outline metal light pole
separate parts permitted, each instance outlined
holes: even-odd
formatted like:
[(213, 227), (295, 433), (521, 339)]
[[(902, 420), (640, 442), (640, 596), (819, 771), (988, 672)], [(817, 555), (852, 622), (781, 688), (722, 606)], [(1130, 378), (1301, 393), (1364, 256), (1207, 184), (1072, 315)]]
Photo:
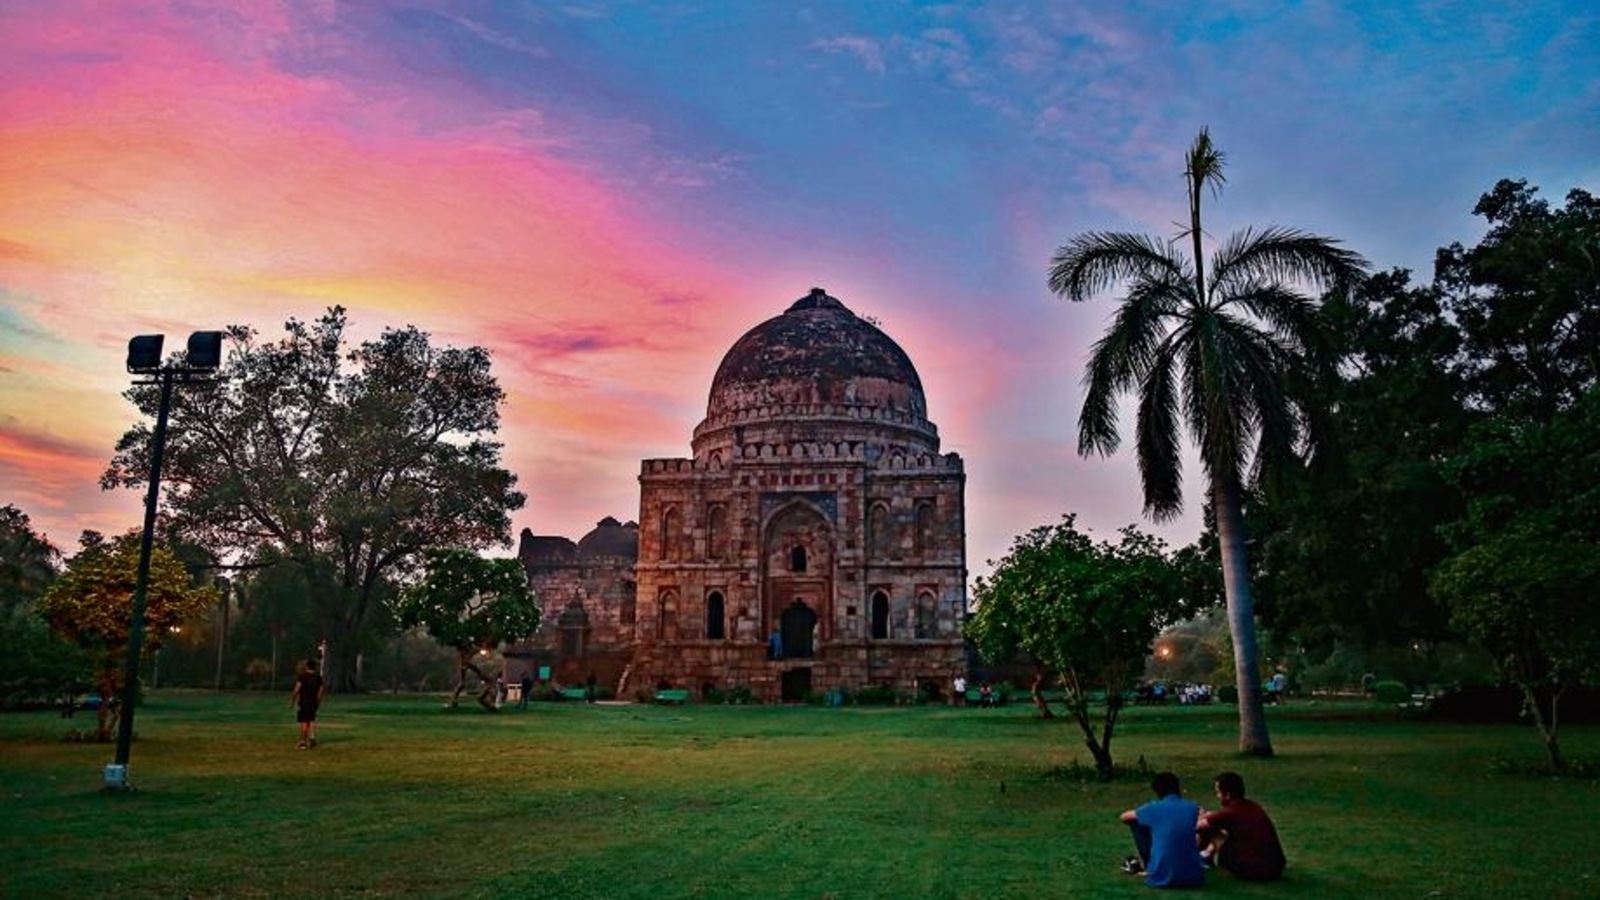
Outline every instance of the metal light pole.
[(136, 383), (159, 384), (161, 389), (156, 424), (151, 443), (151, 466), (129, 630), (115, 759), (104, 771), (104, 787), (110, 790), (130, 789), (128, 774), (142, 645), (150, 564), (170, 401), (175, 380), (190, 382), (213, 373), (220, 365), (222, 331), (194, 332), (189, 336), (187, 357), (182, 364), (162, 364), (163, 335), (141, 335), (130, 339), (126, 366), (130, 373), (150, 379)]

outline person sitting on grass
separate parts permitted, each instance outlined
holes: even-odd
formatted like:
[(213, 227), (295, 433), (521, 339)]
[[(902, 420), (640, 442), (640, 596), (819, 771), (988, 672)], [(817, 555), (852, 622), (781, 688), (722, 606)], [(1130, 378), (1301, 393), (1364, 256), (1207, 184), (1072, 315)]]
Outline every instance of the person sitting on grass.
[(1266, 881), (1280, 879), (1286, 864), (1286, 859), (1276, 828), (1265, 810), (1254, 801), (1246, 798), (1244, 780), (1237, 772), (1225, 771), (1216, 776), (1214, 783), (1221, 810), (1201, 813), (1197, 833), (1202, 846), (1202, 857), (1243, 880)]
[(1197, 804), (1182, 797), (1180, 781), (1173, 772), (1160, 772), (1152, 780), (1152, 789), (1157, 799), (1121, 813), (1120, 820), (1131, 827), (1138, 856), (1130, 856), (1123, 862), (1123, 870), (1131, 874), (1145, 873), (1145, 884), (1155, 888), (1199, 887), (1204, 885), (1204, 868), (1196, 840), (1200, 809)]

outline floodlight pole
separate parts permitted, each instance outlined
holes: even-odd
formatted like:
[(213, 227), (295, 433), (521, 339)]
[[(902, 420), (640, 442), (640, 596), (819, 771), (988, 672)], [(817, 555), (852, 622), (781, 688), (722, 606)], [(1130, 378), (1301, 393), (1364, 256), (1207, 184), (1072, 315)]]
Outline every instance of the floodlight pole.
[(106, 769), (104, 787), (108, 790), (130, 790), (127, 771), (131, 749), (146, 612), (149, 575), (169, 412), (174, 384), (180, 377), (186, 382), (215, 371), (220, 365), (222, 331), (193, 332), (189, 337), (187, 358), (183, 364), (163, 364), (161, 357), (162, 335), (137, 336), (129, 342), (128, 371), (155, 379), (144, 384), (159, 383), (160, 391), (157, 418), (151, 442), (151, 468), (146, 499), (138, 565), (129, 626), (115, 760)]
[(150, 564), (170, 401), (176, 370), (164, 367), (159, 374), (161, 390), (156, 425), (152, 436), (151, 465), (131, 617), (120, 712), (115, 764), (126, 767), (130, 756), (143, 635)]

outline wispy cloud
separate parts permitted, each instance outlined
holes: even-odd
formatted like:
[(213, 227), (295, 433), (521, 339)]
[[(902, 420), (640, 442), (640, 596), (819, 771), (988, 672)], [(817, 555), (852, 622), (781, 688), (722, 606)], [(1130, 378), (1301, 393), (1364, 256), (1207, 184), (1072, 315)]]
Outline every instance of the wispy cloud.
[(882, 75), (886, 70), (883, 49), (877, 40), (859, 36), (848, 35), (815, 41), (811, 44), (812, 48), (830, 53), (844, 53), (857, 59), (866, 71)]

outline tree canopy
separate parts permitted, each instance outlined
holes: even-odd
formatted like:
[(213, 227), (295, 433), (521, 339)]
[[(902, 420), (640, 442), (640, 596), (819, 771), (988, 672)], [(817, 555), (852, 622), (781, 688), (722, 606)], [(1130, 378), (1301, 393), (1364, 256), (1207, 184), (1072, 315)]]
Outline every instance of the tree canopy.
[(59, 551), (45, 538), (34, 531), (29, 516), (13, 505), (0, 506), (0, 612), (25, 605), (41, 596), (56, 575), (60, 560)]
[[(1062, 680), (1067, 705), (1103, 778), (1114, 772), (1111, 748), (1123, 692), (1135, 684), (1157, 634), (1166, 624), (1196, 612), (1192, 577), (1169, 558), (1161, 541), (1128, 526), (1116, 542), (1098, 542), (1076, 529), (1075, 516), (1067, 515), (1061, 524), (1037, 528), (1018, 538), (988, 578), (978, 578), (975, 588), (976, 611), (965, 631), (988, 662), (1006, 662), (1021, 652)], [(1105, 701), (1097, 730), (1090, 703), (1097, 693)]]
[[(38, 603), (37, 612), (56, 633), (90, 653), (99, 692), (107, 701), (122, 694), (140, 552), (138, 536), (132, 535), (106, 542), (88, 538)], [(202, 617), (218, 599), (218, 591), (210, 585), (196, 585), (188, 570), (170, 549), (159, 544), (152, 548), (146, 594), (143, 646), (157, 649), (168, 630)], [(107, 741), (114, 735), (115, 719), (108, 701), (100, 709), (98, 737)]]
[(514, 558), (488, 559), (466, 549), (452, 548), (425, 551), (425, 576), (402, 595), (397, 614), (403, 627), (424, 627), (439, 643), (457, 650), (458, 680), (450, 705), (454, 706), (465, 687), (467, 671), (475, 672), (484, 687), (478, 701), (488, 709), (496, 708), (489, 695), (500, 673), (489, 674), (477, 662), (479, 652), (496, 650), (505, 641), (520, 640), (532, 634), (540, 624), (540, 611), (521, 562)]
[[(172, 404), (162, 500), (170, 529), (218, 554), (247, 562), (271, 550), (305, 569), (329, 647), (327, 676), (336, 688), (354, 688), (354, 658), (366, 638), (363, 629), (385, 592), (416, 569), (423, 549), (445, 546), (484, 547), (509, 541), (509, 513), (524, 504), (512, 474), (500, 467), (499, 408), (505, 396), (491, 372), (489, 353), (481, 347), (438, 348), (416, 327), (392, 328), (348, 351), (346, 311), (336, 306), (312, 324), (290, 318), (279, 341), (263, 343), (251, 327), (229, 328), (229, 355), (213, 388), (178, 391)], [(147, 480), (150, 425), (142, 424), (125, 433), (102, 481), (105, 486), (139, 487)], [(127, 396), (148, 416), (155, 416), (156, 390), (137, 385)]]

